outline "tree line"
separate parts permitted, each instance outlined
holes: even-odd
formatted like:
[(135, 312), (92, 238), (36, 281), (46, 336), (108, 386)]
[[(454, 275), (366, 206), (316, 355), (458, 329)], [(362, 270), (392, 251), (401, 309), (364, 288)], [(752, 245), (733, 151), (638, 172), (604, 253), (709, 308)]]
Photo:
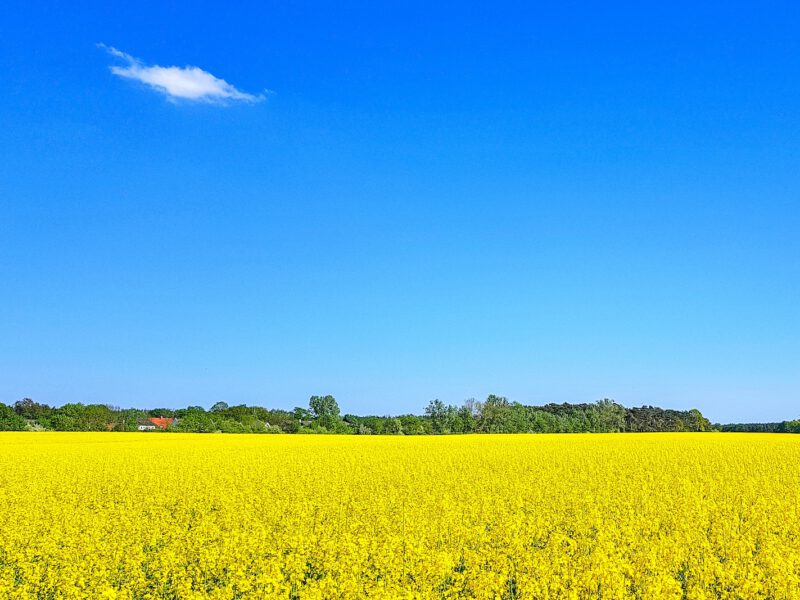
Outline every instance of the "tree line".
[(594, 403), (530, 406), (511, 401), (502, 396), (490, 395), (484, 401), (468, 400), (458, 407), (432, 400), (421, 415), (371, 416), (341, 415), (337, 401), (330, 395), (311, 397), (307, 408), (297, 407), (292, 410), (275, 409), (218, 402), (208, 410), (198, 405), (179, 409), (157, 408), (148, 410), (124, 409), (108, 405), (71, 403), (56, 408), (25, 398), (10, 406), (0, 403), (0, 430), (107, 431), (135, 431), (152, 416), (176, 419), (167, 430), (182, 432), (267, 433), (316, 433), (398, 435), (458, 434), (471, 433), (552, 433), (709, 431), (716, 429), (697, 409), (683, 411), (647, 406), (627, 408), (612, 400), (604, 399)]
[(800, 419), (787, 421), (763, 423), (738, 423), (718, 425), (717, 428), (724, 432), (740, 432), (763, 433), (800, 433)]

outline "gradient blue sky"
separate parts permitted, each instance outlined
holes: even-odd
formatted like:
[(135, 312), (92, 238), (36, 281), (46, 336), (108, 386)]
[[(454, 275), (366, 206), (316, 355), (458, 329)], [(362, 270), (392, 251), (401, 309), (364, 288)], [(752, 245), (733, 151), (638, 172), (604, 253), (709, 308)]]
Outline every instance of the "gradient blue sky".
[[(10, 403), (24, 396), (52, 404), (81, 401), (146, 407), (240, 402), (291, 408), (317, 393), (334, 393), (344, 412), (385, 414), (420, 410), (434, 397), (453, 403), (494, 392), (525, 403), (582, 402), (611, 397), (627, 405), (698, 407), (714, 421), (783, 419), (800, 415), (800, 8), (797, 3), (489, 3), (263, 2), (248, 4), (11, 2), (0, 9), (0, 401)], [(113, 46), (150, 65), (198, 67), (252, 95), (268, 92), (263, 102), (176, 102), (143, 84), (110, 73), (121, 62), (96, 44)]]

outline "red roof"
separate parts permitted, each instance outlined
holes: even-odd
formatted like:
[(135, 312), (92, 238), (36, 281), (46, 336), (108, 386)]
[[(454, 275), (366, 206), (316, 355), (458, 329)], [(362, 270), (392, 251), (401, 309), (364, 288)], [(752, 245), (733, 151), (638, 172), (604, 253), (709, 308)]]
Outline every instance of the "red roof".
[(161, 429), (166, 429), (171, 425), (175, 418), (166, 418), (160, 417), (162, 418), (149, 418), (148, 420), (156, 426)]

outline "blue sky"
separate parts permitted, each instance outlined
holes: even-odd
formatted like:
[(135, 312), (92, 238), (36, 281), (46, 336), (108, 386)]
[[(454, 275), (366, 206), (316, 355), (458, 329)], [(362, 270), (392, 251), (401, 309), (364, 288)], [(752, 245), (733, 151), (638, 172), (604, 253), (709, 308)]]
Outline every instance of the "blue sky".
[(795, 3), (550, 3), (270, 3), (230, 5), (11, 2), (0, 10), (0, 401), (10, 403), (24, 396), (52, 404), (81, 401), (147, 407), (240, 402), (287, 408), (305, 404), (310, 394), (333, 393), (345, 412), (385, 414), (420, 410), (434, 397), (453, 403), (494, 392), (525, 403), (586, 402), (609, 396), (627, 405), (698, 407), (715, 422), (800, 417), (800, 7)]

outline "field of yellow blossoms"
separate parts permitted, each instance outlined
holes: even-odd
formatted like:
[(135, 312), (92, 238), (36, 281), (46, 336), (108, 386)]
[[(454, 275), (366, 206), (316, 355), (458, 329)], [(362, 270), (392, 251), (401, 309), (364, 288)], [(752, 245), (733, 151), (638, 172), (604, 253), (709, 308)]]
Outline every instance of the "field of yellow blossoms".
[(4, 433), (0, 435), (0, 598), (128, 598), (132, 599), (253, 598), (320, 599), (350, 598), (645, 599), (800, 599), (800, 436), (759, 434), (644, 434), (490, 435), (413, 437), (71, 433)]

